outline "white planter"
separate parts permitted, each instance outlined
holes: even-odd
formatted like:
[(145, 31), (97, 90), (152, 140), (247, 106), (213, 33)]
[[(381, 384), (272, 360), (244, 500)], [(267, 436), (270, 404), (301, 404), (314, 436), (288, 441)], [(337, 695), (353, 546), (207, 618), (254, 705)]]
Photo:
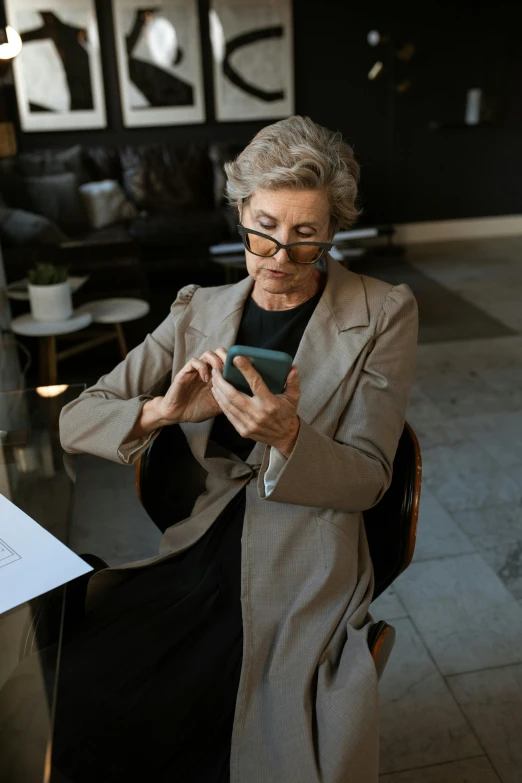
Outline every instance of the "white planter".
[(71, 291), (69, 281), (51, 285), (34, 285), (30, 283), (28, 285), (29, 296), (32, 316), (35, 320), (47, 322), (52, 322), (65, 320), (71, 316), (73, 311)]

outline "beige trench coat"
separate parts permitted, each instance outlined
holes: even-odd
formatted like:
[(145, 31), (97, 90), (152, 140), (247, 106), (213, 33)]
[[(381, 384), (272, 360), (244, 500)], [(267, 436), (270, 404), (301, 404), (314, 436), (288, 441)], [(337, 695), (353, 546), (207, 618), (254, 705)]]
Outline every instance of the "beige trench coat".
[[(245, 464), (228, 452), (218, 455), (207, 447), (212, 422), (182, 425), (192, 452), (208, 473), (206, 491), (199, 497), (190, 517), (166, 530), (159, 559), (190, 547), (203, 535), (233, 496), (246, 484), (246, 508), (242, 538), (241, 598), (244, 635), (244, 654), (233, 728), (230, 765), (230, 783), (376, 783), (378, 776), (378, 683), (366, 636), (373, 620), (368, 612), (373, 590), (373, 572), (361, 512), (377, 502), (389, 485), (393, 460), (404, 421), (417, 341), (417, 306), (410, 289), (354, 274), (328, 258), (326, 287), (305, 331), (295, 359), (301, 377), (300, 430), (295, 449), (277, 476), (273, 492), (267, 497), (263, 483), (271, 448), (258, 442)], [(145, 400), (152, 398), (189, 359), (209, 349), (233, 346), (243, 307), (254, 281), (249, 277), (234, 285), (211, 288), (187, 287), (180, 292), (167, 319), (114, 370), (64, 408), (61, 419), (61, 442), (67, 451), (88, 453), (133, 464), (152, 438), (123, 446)], [(152, 565), (158, 558), (98, 572), (90, 581), (89, 601), (91, 606), (132, 568)]]

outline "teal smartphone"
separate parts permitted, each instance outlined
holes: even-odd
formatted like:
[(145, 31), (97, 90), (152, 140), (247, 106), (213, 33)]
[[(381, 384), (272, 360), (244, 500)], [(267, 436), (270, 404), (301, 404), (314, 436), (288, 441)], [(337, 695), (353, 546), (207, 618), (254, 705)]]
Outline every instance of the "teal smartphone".
[(238, 356), (243, 356), (250, 360), (268, 388), (274, 394), (280, 394), (284, 389), (288, 374), (293, 362), (293, 357), (284, 352), (239, 345), (234, 345), (228, 351), (223, 371), (223, 377), (238, 390), (252, 397), (250, 388), (245, 378), (238, 368), (233, 363), (233, 359)]

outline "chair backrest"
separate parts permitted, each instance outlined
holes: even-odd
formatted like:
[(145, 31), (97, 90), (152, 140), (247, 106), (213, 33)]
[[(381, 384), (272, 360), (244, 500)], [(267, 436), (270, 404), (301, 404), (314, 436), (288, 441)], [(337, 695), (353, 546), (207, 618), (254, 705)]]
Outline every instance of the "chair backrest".
[(181, 428), (177, 424), (163, 428), (157, 437), (141, 456), (136, 466), (136, 485), (139, 499), (145, 510), (159, 529), (163, 532), (170, 526), (188, 517), (198, 496), (205, 488), (206, 473), (194, 457)]
[[(377, 505), (364, 513), (364, 520), (375, 576), (374, 598), (384, 591), (410, 563), (414, 552), (421, 483), (421, 458), (419, 444), (411, 427), (406, 423), (400, 439), (393, 466), (392, 484)], [(163, 532), (170, 526), (190, 515), (196, 499), (205, 487), (205, 472), (192, 454), (181, 428), (174, 425), (164, 428), (138, 461), (136, 468), (136, 481), (138, 496), (144, 508), (159, 529)]]
[(372, 508), (364, 512), (364, 521), (375, 576), (374, 599), (384, 591), (410, 563), (414, 554), (420, 497), (422, 470), (422, 462), (419, 444), (416, 436), (410, 425), (406, 423), (399, 442), (393, 465), (393, 474), (390, 486), (379, 502)]

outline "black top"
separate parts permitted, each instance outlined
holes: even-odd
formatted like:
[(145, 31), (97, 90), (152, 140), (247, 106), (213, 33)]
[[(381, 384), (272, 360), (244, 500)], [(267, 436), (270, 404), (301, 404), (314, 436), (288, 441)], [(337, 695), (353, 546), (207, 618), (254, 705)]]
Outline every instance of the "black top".
[[(312, 298), (294, 308), (283, 310), (267, 310), (262, 308), (250, 297), (246, 302), (235, 342), (236, 344), (286, 352), (294, 358), (304, 331), (322, 295), (321, 288)], [(256, 443), (253, 439), (242, 438), (224, 414), (216, 417), (211, 433), (210, 439), (234, 452), (242, 459), (246, 459)]]
[[(140, 783), (147, 779), (159, 783), (228, 783), (230, 743), (242, 662), (243, 638), (241, 600), (241, 539), (246, 499), (245, 488), (237, 494), (204, 535), (191, 548), (151, 567), (137, 570), (124, 583), (112, 589), (101, 605), (87, 614), (73, 639), (63, 646), (54, 746), (54, 764), (72, 783), (112, 783), (116, 780)], [(287, 311), (266, 311), (248, 299), (237, 335), (237, 343), (286, 351), (295, 356), (301, 337), (320, 298), (321, 292), (303, 304)], [(223, 414), (216, 418), (210, 438), (245, 459), (255, 442), (240, 437)]]
[(312, 298), (294, 308), (283, 310), (268, 310), (261, 308), (250, 296), (245, 305), (243, 314), (236, 338), (236, 344), (283, 351), (295, 357), (303, 333), (310, 318), (322, 295), (321, 289)]

